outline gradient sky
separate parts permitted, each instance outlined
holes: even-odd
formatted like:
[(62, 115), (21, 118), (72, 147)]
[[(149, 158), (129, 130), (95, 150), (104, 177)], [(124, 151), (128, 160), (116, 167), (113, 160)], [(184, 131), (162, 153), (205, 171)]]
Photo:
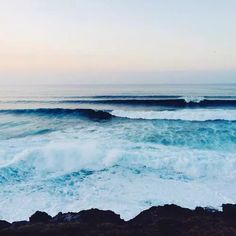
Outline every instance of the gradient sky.
[(199, 82), (236, 82), (236, 0), (230, 0), (96, 0), (0, 0), (0, 84), (43, 83), (141, 83), (148, 82), (152, 83)]

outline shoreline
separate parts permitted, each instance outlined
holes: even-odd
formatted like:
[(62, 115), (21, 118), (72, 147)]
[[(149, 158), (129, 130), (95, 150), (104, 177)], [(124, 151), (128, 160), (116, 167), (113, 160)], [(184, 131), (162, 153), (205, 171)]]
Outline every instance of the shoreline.
[(19, 221), (10, 223), (0, 219), (0, 236), (27, 235), (44, 235), (48, 236), (55, 235), (59, 236), (74, 235), (161, 235), (179, 236), (214, 235), (229, 235), (231, 236), (236, 235), (236, 204), (222, 204), (222, 211), (210, 208), (197, 207), (193, 210), (172, 204), (171, 205), (155, 206), (143, 211), (131, 220), (126, 221), (120, 218), (120, 216), (112, 211), (108, 210), (105, 211), (96, 209), (84, 210), (77, 212), (59, 213), (53, 217), (44, 212), (38, 211), (31, 216), (30, 216), (28, 221)]

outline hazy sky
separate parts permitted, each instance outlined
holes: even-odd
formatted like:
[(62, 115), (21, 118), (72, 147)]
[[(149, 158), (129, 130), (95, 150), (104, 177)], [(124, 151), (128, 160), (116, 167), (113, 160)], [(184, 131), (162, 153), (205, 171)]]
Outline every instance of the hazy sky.
[(81, 0), (0, 0), (0, 84), (11, 83), (15, 84), (28, 83), (132, 83), (149, 82), (153, 83), (164, 82), (236, 82), (236, 0), (230, 0)]

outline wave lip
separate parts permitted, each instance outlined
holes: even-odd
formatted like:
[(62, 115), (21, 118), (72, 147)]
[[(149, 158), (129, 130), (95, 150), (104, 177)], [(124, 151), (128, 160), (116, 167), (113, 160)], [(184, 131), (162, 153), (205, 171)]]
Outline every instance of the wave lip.
[(0, 110), (0, 113), (8, 114), (21, 115), (32, 115), (51, 116), (78, 116), (87, 118), (92, 119), (108, 119), (112, 118), (112, 115), (106, 111), (89, 109), (76, 109), (56, 108), (39, 108), (37, 109), (20, 109), (4, 110)]
[(168, 111), (170, 110), (158, 111), (140, 111), (118, 110), (113, 110), (111, 113), (113, 116), (132, 119), (158, 120), (162, 119), (169, 120), (176, 120), (197, 121), (224, 120), (235, 121), (236, 119), (236, 110), (210, 109), (212, 110), (200, 109), (182, 109), (180, 110), (174, 110)]
[(190, 103), (191, 102), (196, 103), (200, 103), (200, 102), (205, 100), (205, 97), (198, 97), (188, 96), (186, 97), (182, 97), (182, 99), (184, 99), (186, 103)]
[(114, 110), (110, 111), (89, 109), (78, 109), (56, 108), (39, 108), (37, 109), (20, 109), (4, 110), (0, 110), (0, 113), (6, 114), (21, 115), (30, 115), (61, 117), (68, 116), (72, 116), (90, 119), (93, 120), (108, 120), (114, 117), (133, 119), (154, 120), (174, 120), (197, 121), (212, 121), (217, 120), (236, 121), (236, 109), (205, 109), (201, 108), (193, 109), (188, 108), (184, 109), (172, 110), (150, 111), (124, 110)]

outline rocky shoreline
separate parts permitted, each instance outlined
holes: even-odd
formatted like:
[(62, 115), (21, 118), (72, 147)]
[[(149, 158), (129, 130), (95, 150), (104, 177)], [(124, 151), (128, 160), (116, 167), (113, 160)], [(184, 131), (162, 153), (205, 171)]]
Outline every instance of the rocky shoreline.
[(208, 208), (196, 207), (195, 210), (192, 210), (174, 205), (169, 205), (154, 207), (151, 208), (142, 212), (134, 218), (128, 221), (121, 220), (120, 216), (111, 211), (105, 211), (96, 209), (84, 210), (77, 213), (58, 213), (56, 216), (52, 217), (46, 213), (38, 211), (29, 218), (29, 221), (21, 221), (10, 223), (0, 219), (0, 235), (3, 236), (32, 236), (30, 235), (39, 236), (58, 236), (91, 235), (114, 236), (123, 235), (127, 236), (132, 235), (139, 236), (148, 235), (171, 236), (205, 236), (209, 235), (216, 236), (236, 236), (236, 205), (230, 204), (222, 204), (222, 211), (218, 211), (214, 209)]

